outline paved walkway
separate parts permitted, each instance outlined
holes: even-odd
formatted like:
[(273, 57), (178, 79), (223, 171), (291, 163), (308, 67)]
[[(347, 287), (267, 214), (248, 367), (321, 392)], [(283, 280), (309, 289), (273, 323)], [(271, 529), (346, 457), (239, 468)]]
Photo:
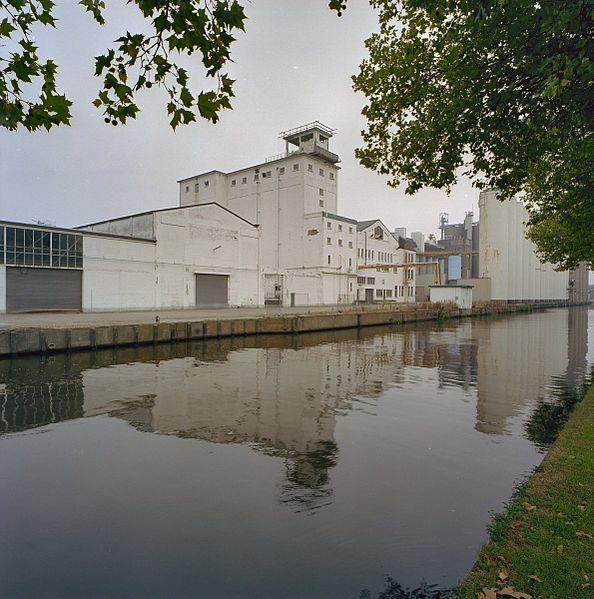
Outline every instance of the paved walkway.
[[(221, 320), (243, 318), (254, 318), (283, 315), (320, 314), (381, 310), (385, 310), (386, 305), (379, 304), (370, 306), (343, 305), (298, 307), (278, 307), (280, 306), (205, 309), (158, 310), (142, 311), (80, 313), (70, 312), (54, 312), (11, 314), (0, 314), (0, 330), (9, 330), (33, 328), (67, 328), (149, 324), (155, 323), (158, 316), (161, 322), (190, 322), (208, 320)], [(412, 308), (416, 304), (388, 304), (391, 310)]]

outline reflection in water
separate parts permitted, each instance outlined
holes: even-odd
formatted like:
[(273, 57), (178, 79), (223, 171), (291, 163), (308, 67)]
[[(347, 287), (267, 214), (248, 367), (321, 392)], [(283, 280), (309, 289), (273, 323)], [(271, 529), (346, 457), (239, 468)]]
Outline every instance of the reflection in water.
[(583, 399), (594, 380), (594, 369), (591, 374), (583, 378), (580, 382), (576, 381), (574, 387), (567, 381), (574, 381), (576, 377), (572, 376), (568, 379), (559, 377), (552, 386), (551, 396), (546, 398), (540, 398), (536, 407), (526, 424), (526, 433), (528, 438), (543, 451), (547, 450), (554, 442), (576, 404)]
[[(331, 503), (330, 472), (340, 457), (335, 435), (336, 416), (353, 409), (373, 413), (375, 400), (388, 388), (403, 388), (434, 381), (437, 389), (456, 387), (476, 396), (476, 430), (493, 435), (508, 434), (508, 422), (540, 397), (542, 401), (528, 429), (528, 437), (541, 447), (550, 443), (550, 419), (559, 421), (570, 408), (569, 395), (552, 405), (547, 399), (567, 383), (578, 383), (585, 374), (587, 345), (587, 307), (510, 318), (466, 320), (448, 328), (417, 325), (411, 328), (346, 331), (290, 337), (239, 338), (187, 344), (122, 349), (0, 362), (0, 432), (13, 432), (71, 419), (106, 414), (123, 419), (141, 431), (205, 440), (213, 443), (244, 443), (265, 454), (280, 457), (285, 461), (285, 480), (280, 486), (280, 502), (291, 505), (297, 511), (311, 511)], [(548, 386), (550, 376), (564, 374), (564, 379), (557, 378)]]
[[(404, 588), (395, 580), (389, 576), (386, 579), (386, 587), (378, 594), (377, 599), (449, 599), (453, 596), (451, 591), (437, 588), (437, 585), (433, 585), (423, 582), (418, 586), (412, 589), (408, 587)], [(368, 590), (361, 591), (359, 599), (373, 599), (372, 593)]]
[[(549, 421), (558, 422), (569, 409), (569, 395), (553, 402), (559, 388), (579, 385), (588, 370), (586, 330), (594, 312), (577, 308), (503, 318), (469, 319), (436, 327), (431, 324), (294, 336), (227, 339), (0, 361), (0, 478), (4, 487), (0, 509), (0, 577), (14, 596), (200, 596), (218, 599), (282, 597), (286, 599), (440, 598), (473, 563), (492, 511), (501, 508), (517, 483), (542, 459), (535, 447), (550, 441)], [(65, 423), (45, 428), (43, 435), (12, 434), (54, 423)], [(438, 585), (414, 586), (422, 578)], [(526, 431), (526, 420), (536, 405), (537, 409)]]

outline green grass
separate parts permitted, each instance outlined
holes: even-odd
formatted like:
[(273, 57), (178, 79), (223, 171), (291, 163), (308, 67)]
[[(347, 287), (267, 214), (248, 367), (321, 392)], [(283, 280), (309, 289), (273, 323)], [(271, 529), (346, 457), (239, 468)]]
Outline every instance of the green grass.
[(453, 595), (460, 599), (476, 599), (482, 588), (499, 589), (507, 585), (530, 595), (535, 599), (594, 599), (594, 385), (582, 401), (576, 405), (544, 461), (527, 482), (518, 489), (505, 512), (496, 516), (490, 528), (490, 541), (482, 550), (475, 566)]

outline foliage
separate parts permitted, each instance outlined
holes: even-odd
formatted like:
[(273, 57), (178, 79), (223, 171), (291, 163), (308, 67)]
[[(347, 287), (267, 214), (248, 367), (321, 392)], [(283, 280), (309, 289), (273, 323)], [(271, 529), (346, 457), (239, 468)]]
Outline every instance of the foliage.
[[(102, 78), (102, 88), (93, 104), (103, 111), (106, 122), (115, 125), (136, 117), (139, 111), (136, 101), (136, 92), (156, 86), (164, 88), (168, 96), (167, 110), (172, 128), (192, 122), (199, 116), (212, 122), (218, 121), (221, 110), (230, 109), (234, 82), (224, 70), (231, 59), (230, 51), (237, 30), (244, 31), (246, 17), (243, 6), (236, 0), (130, 0), (153, 29), (150, 34), (126, 32), (115, 41), (116, 45), (95, 58), (95, 75)], [(22, 126), (31, 131), (41, 128), (50, 129), (54, 126), (70, 124), (72, 102), (57, 87), (57, 65), (53, 60), (41, 61), (34, 35), (35, 26), (56, 26), (53, 0), (0, 0), (0, 42), (5, 42), (0, 60), (0, 125), (12, 131)], [(188, 71), (178, 64), (180, 56), (190, 56), (198, 52), (206, 75), (216, 81), (215, 88), (194, 93), (191, 88)], [(79, 0), (81, 4), (98, 24), (104, 25), (105, 0)], [(340, 15), (346, 7), (343, 0), (330, 0), (329, 7)]]
[(545, 258), (566, 267), (583, 260), (594, 262), (593, 242), (582, 244), (585, 227), (593, 227), (592, 155), (594, 110), (594, 0), (395, 0), (371, 0), (379, 11), (380, 29), (365, 42), (370, 56), (361, 64), (359, 73), (353, 78), (355, 90), (365, 93), (367, 126), (363, 134), (364, 146), (356, 151), (363, 165), (389, 177), (392, 187), (406, 182), (406, 192), (412, 194), (425, 186), (444, 188), (449, 192), (461, 172), (469, 176), (477, 187), (498, 188), (501, 200), (524, 193), (530, 210), (531, 235)]

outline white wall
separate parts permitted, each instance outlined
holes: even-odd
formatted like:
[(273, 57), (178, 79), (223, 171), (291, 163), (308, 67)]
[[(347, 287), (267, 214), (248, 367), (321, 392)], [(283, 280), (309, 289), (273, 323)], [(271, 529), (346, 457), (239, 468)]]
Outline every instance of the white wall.
[(491, 279), (491, 294), (493, 300), (563, 300), (568, 297), (568, 271), (555, 272), (551, 264), (541, 262), (536, 255), (534, 244), (525, 238), (525, 223), (529, 217), (522, 202), (514, 200), (502, 202), (498, 201), (496, 191), (481, 192), (479, 199), (480, 222), (479, 233), (480, 243), (479, 266), (479, 277)]
[(472, 308), (473, 296), (471, 287), (461, 286), (455, 286), (440, 286), (438, 287), (430, 286), (429, 289), (430, 302), (439, 303), (446, 303), (450, 302), (455, 303), (460, 309), (468, 309)]
[(259, 233), (257, 228), (216, 205), (209, 205), (154, 212), (156, 242), (88, 235), (84, 236), (83, 311), (151, 309), (156, 308), (190, 308), (195, 306), (195, 282), (197, 273), (225, 274), (229, 276), (229, 305), (257, 305), (263, 302), (259, 273)]
[(6, 313), (6, 268), (4, 265), (0, 265), (0, 313)]
[(130, 240), (89, 235), (85, 235), (83, 242), (83, 258), (82, 305), (83, 311), (146, 309), (157, 307), (155, 278), (156, 261), (155, 263), (156, 249), (154, 242)]

